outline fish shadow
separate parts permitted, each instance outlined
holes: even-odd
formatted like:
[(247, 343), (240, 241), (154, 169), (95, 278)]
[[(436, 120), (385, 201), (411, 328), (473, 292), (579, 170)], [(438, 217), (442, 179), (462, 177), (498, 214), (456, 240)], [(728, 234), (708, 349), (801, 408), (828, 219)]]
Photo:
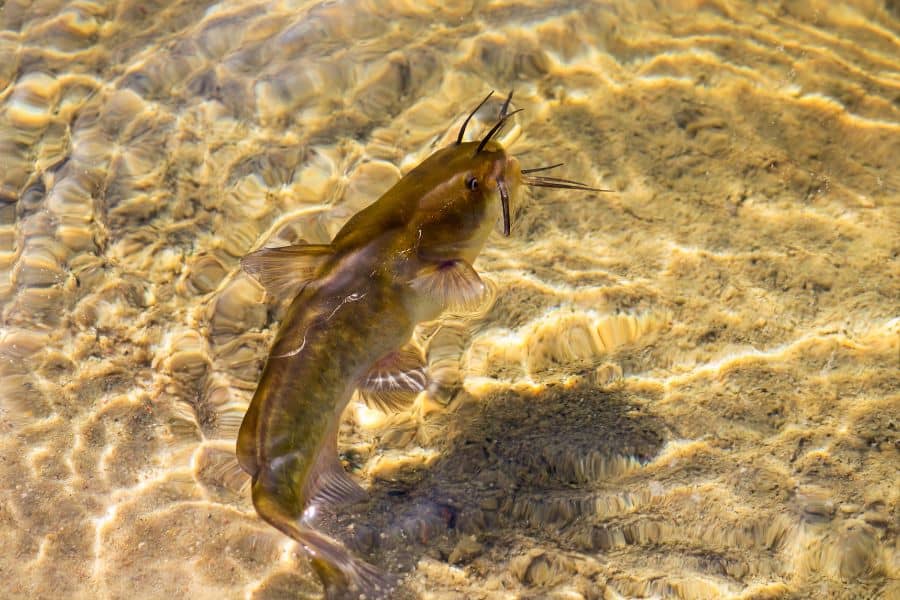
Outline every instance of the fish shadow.
[[(513, 544), (524, 552), (529, 545), (585, 552), (603, 548), (602, 530), (592, 518), (598, 494), (613, 493), (656, 455), (670, 434), (664, 423), (647, 411), (653, 398), (622, 391), (606, 391), (587, 386), (571, 388), (551, 386), (536, 396), (507, 391), (487, 399), (462, 398), (428, 425), (441, 430), (440, 456), (427, 468), (400, 470), (391, 481), (374, 481), (367, 502), (322, 513), (318, 525), (347, 544), (355, 553), (388, 572), (403, 576), (413, 571), (423, 559), (439, 565), (463, 567), (509, 555)], [(411, 583), (391, 597), (416, 597)]]

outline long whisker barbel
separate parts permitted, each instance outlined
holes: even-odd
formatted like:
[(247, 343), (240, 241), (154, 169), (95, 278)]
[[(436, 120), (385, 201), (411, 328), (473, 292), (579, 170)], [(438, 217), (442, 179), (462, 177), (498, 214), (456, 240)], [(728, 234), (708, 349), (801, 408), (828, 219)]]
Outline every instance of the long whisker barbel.
[(528, 169), (522, 169), (521, 172), (522, 174), (526, 174), (538, 172), (553, 169), (559, 167), (564, 166), (565, 163), (557, 163), (552, 165), (534, 168)]
[[(500, 123), (497, 131), (497, 135), (502, 129), (506, 122), (507, 117), (515, 113), (508, 113), (513, 94), (513, 90), (510, 91), (504, 102), (501, 107), (498, 117)], [(513, 112), (519, 112), (524, 109), (520, 109)]]
[(485, 103), (490, 99), (494, 92), (492, 89), (488, 94), (475, 108), (467, 117), (463, 123), (458, 134), (456, 143), (457, 145), (461, 144), (463, 139), (466, 128), (468, 124), (472, 118)]
[(574, 185), (585, 186), (586, 184), (577, 181), (561, 178), (541, 176), (532, 176), (527, 178), (527, 179), (538, 182), (542, 182), (564, 184), (572, 184)]
[(513, 91), (511, 90), (501, 108), (498, 118), (501, 120), (505, 119), (508, 113), (508, 111), (513, 94)]
[(509, 198), (507, 186), (505, 181), (499, 178), (497, 182), (501, 198), (501, 202), (503, 223), (503, 234), (508, 237), (510, 234), (510, 221)]
[(569, 180), (556, 178), (542, 177), (535, 177), (523, 176), (521, 182), (531, 187), (541, 187), (561, 189), (570, 189), (583, 191), (606, 192), (613, 192), (614, 190), (592, 187), (580, 182)]
[(517, 110), (510, 112), (497, 122), (481, 141), (478, 146), (475, 153), (476, 157), (480, 153), (491, 139), (505, 124), (509, 118), (518, 113), (523, 111), (525, 109), (517, 109)]

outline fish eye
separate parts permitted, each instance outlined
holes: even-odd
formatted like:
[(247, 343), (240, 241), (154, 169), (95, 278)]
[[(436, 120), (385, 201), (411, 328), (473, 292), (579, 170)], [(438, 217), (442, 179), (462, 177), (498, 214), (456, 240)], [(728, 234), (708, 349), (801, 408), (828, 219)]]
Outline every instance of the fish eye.
[(469, 175), (465, 180), (466, 186), (469, 190), (474, 191), (478, 189), (479, 185), (477, 178), (473, 175)]

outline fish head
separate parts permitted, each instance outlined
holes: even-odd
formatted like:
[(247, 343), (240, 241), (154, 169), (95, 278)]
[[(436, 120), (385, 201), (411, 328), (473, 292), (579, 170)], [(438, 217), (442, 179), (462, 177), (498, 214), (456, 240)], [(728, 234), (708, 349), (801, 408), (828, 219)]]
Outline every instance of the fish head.
[(562, 163), (522, 170), (517, 162), (495, 138), (511, 117), (523, 109), (509, 111), (512, 91), (507, 97), (501, 108), (497, 122), (480, 141), (463, 142), (467, 124), (491, 96), (491, 91), (463, 122), (455, 143), (437, 151), (410, 173), (408, 181), (422, 193), (414, 195), (419, 204), (411, 211), (419, 217), (413, 221), (420, 240), (420, 253), (431, 248), (435, 257), (459, 257), (472, 261), (480, 251), (498, 216), (502, 216), (503, 234), (509, 236), (511, 231), (510, 204), (517, 201), (524, 186), (599, 192), (612, 191), (594, 187), (572, 180), (533, 174), (562, 166)]
[(522, 170), (519, 163), (496, 138), (508, 120), (522, 109), (509, 111), (511, 92), (503, 104), (497, 122), (480, 140), (464, 142), (466, 125), (491, 96), (487, 96), (464, 121), (455, 142), (437, 150), (403, 177), (377, 201), (350, 219), (331, 243), (338, 250), (364, 248), (363, 256), (370, 257), (372, 248), (385, 247), (404, 260), (413, 249), (425, 261), (465, 260), (472, 263), (478, 255), (497, 221), (501, 219), (503, 235), (509, 236), (512, 228), (510, 207), (519, 202), (523, 187), (544, 187), (591, 191), (606, 191), (571, 180), (532, 174), (559, 167), (562, 163)]
[(414, 210), (416, 217), (413, 224), (420, 239), (420, 249), (433, 249), (439, 255), (463, 258), (472, 261), (480, 251), (498, 219), (502, 218), (504, 235), (510, 235), (510, 205), (516, 202), (520, 194), (522, 179), (518, 161), (507, 153), (501, 144), (493, 141), (487, 143), (469, 142), (451, 145), (436, 152), (417, 167), (413, 176), (428, 180), (424, 193), (417, 196), (417, 205)]

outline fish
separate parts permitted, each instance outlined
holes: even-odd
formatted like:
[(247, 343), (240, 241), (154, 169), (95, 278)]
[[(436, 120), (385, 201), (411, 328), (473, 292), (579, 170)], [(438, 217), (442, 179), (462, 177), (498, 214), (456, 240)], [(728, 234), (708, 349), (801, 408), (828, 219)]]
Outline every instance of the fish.
[(312, 525), (317, 506), (339, 506), (364, 500), (367, 492), (341, 466), (336, 445), (341, 416), (356, 390), (368, 404), (389, 412), (407, 406), (428, 384), (423, 354), (410, 341), (415, 327), (448, 311), (475, 310), (485, 299), (488, 288), (472, 265), (500, 219), (506, 236), (510, 235), (510, 201), (518, 198), (524, 186), (603, 191), (572, 180), (532, 175), (561, 165), (524, 169), (494, 138), (517, 111), (509, 111), (512, 91), (503, 103), (495, 125), (480, 140), (464, 141), (466, 126), (489, 99), (493, 91), (466, 117), (454, 142), (434, 152), (376, 200), (347, 221), (329, 244), (299, 244), (256, 251), (242, 258), (242, 268), (274, 296), (289, 302), (237, 437), (236, 452), (240, 467), (252, 478), (251, 498), (258, 516), (302, 546), (329, 599), (388, 597), (397, 579), (353, 555), (345, 546)]

